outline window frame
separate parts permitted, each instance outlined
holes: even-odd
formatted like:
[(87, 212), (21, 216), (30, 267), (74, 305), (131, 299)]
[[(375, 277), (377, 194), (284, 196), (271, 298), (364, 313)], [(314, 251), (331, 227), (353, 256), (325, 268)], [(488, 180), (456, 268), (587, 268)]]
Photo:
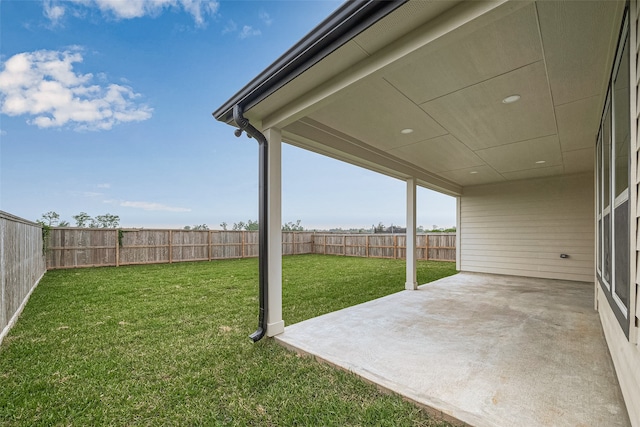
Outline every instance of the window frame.
[[(621, 142), (617, 140), (616, 129), (616, 118), (621, 117), (617, 114), (626, 114), (630, 119), (631, 113), (631, 99), (629, 95), (625, 111), (616, 112), (615, 84), (624, 61), (623, 55), (627, 55), (627, 61), (631, 62), (630, 45), (629, 8), (626, 8), (624, 15), (602, 115), (596, 143), (596, 222), (596, 250), (596, 277), (608, 302), (627, 338), (629, 337), (629, 322), (631, 282), (631, 260), (629, 256), (632, 236), (626, 236), (626, 247), (619, 247), (616, 237), (616, 231), (630, 234), (632, 229), (630, 216), (631, 158), (630, 140), (627, 146), (627, 178), (627, 187), (621, 190), (620, 194), (616, 194), (616, 186), (620, 184), (616, 171), (617, 150)], [(617, 268), (618, 252), (627, 257), (627, 277), (621, 276), (627, 283), (618, 284)], [(627, 219), (624, 223), (624, 231), (616, 227), (616, 210), (627, 202)], [(626, 305), (615, 290), (626, 285), (628, 295)], [(610, 257), (610, 271), (607, 271), (607, 249)], [(629, 131), (627, 138), (630, 138), (632, 122), (628, 121)], [(608, 248), (605, 246), (605, 236), (608, 230)], [(629, 74), (628, 91), (630, 91), (632, 82)], [(629, 47), (625, 53), (627, 42)]]

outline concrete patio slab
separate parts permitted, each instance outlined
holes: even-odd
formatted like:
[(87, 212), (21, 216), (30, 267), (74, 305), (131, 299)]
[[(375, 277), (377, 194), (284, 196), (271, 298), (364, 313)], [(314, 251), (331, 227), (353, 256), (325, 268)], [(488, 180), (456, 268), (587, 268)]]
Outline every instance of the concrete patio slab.
[(469, 273), (461, 273), (420, 287), (418, 291), (405, 291), (289, 326), (276, 339), (284, 345), (348, 370), (426, 407), (473, 426), (537, 427), (542, 426), (589, 426), (626, 427), (630, 424), (597, 313), (593, 307), (593, 284), (577, 282)]

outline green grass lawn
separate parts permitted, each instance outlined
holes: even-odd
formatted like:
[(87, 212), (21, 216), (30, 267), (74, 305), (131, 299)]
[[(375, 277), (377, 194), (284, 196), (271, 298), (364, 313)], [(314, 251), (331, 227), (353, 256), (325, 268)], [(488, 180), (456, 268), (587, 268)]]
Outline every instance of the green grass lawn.
[[(383, 394), (354, 375), (299, 356), (266, 339), (253, 345), (247, 336), (257, 327), (257, 259), (188, 263), (48, 271), (12, 330), (0, 347), (0, 424), (8, 426), (63, 425), (245, 425), (266, 426), (303, 425), (447, 426), (396, 396)], [(283, 310), (286, 325), (402, 290), (404, 286), (404, 261), (308, 255), (283, 258)], [(418, 279), (421, 284), (455, 273), (455, 263), (418, 262)]]

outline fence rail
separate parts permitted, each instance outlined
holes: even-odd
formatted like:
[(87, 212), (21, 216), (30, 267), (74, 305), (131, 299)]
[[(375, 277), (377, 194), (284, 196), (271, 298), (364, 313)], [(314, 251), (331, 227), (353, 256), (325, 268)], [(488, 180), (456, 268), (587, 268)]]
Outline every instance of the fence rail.
[(42, 230), (39, 225), (0, 211), (0, 343), (17, 318), (33, 290), (46, 271), (45, 260), (43, 254)]
[[(125, 229), (58, 228), (52, 228), (47, 243), (47, 269), (99, 266), (116, 266), (125, 265), (258, 257), (258, 231), (248, 231)], [(356, 235), (352, 234), (328, 234), (309, 232), (282, 232), (282, 255), (318, 253), (351, 256), (387, 258), (405, 258), (405, 235), (389, 234)], [(417, 243), (417, 258), (421, 259), (455, 261), (455, 233), (418, 234)]]

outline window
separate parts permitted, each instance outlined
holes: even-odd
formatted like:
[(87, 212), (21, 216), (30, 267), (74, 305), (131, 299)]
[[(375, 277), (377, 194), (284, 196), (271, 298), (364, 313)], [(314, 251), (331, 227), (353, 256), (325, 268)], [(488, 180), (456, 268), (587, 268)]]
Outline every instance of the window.
[(614, 141), (612, 164), (614, 168), (613, 172), (614, 222), (614, 239), (616, 252), (615, 265), (614, 295), (622, 311), (628, 311), (629, 301), (629, 169), (630, 119), (629, 107), (630, 103), (629, 84), (629, 38), (628, 35), (625, 39), (624, 45), (613, 84), (613, 105)]
[(629, 35), (627, 10), (624, 21), (606, 103), (596, 144), (596, 169), (597, 243), (597, 277), (611, 307), (627, 337), (629, 332), (630, 255), (629, 169), (630, 153), (630, 137), (631, 123), (630, 118)]
[(611, 240), (611, 193), (610, 189), (611, 183), (610, 177), (611, 173), (610, 167), (611, 157), (611, 109), (609, 104), (605, 111), (604, 122), (602, 130), (603, 134), (603, 166), (602, 177), (603, 181), (602, 186), (603, 212), (602, 210), (603, 224), (603, 279), (606, 287), (610, 289), (612, 267), (611, 262), (612, 255)]
[(596, 172), (595, 170), (597, 184), (596, 189), (596, 210), (597, 232), (597, 250), (596, 269), (599, 280), (601, 280), (602, 275), (603, 251), (603, 235), (602, 231), (603, 229), (602, 206), (602, 159), (602, 132), (599, 132), (596, 148)]

